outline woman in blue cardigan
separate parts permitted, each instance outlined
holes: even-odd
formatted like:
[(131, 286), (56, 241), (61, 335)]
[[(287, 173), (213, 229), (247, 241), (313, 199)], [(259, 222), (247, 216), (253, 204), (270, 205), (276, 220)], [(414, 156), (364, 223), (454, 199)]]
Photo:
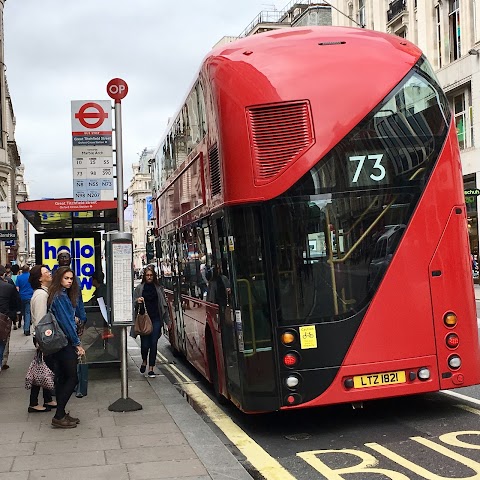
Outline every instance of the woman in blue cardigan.
[(52, 426), (60, 428), (75, 428), (79, 422), (78, 418), (72, 417), (64, 409), (74, 391), (77, 381), (77, 369), (78, 357), (86, 353), (77, 334), (77, 328), (75, 320), (75, 312), (78, 301), (80, 289), (75, 274), (69, 266), (59, 267), (54, 276), (49, 290), (47, 303), (68, 340), (68, 345), (52, 355), (57, 366), (56, 398), (57, 402), (56, 413), (52, 420)]

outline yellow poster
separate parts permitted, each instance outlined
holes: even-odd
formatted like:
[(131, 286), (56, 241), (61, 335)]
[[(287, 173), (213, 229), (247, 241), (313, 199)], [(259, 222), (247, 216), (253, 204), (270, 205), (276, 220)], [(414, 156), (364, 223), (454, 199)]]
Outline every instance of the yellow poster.
[(95, 253), (94, 238), (76, 238), (73, 240), (69, 238), (53, 239), (49, 238), (47, 239), (42, 239), (42, 263), (48, 267), (52, 272), (58, 268), (57, 259), (59, 251), (67, 251), (72, 258), (71, 266), (80, 281), (80, 287), (82, 291), (82, 299), (86, 302), (91, 299), (95, 289), (92, 284), (92, 276), (95, 270)]
[(309, 326), (302, 326), (299, 328), (300, 334), (300, 339), (301, 349), (317, 348), (317, 343), (316, 330), (314, 324)]

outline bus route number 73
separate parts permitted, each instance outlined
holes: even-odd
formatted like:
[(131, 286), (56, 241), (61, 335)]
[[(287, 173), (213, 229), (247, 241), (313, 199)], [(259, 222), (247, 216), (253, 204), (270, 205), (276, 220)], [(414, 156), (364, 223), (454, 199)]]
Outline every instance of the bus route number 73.
[[(368, 177), (375, 182), (381, 182), (385, 178), (386, 174), (385, 168), (382, 164), (383, 154), (370, 154), (368, 155), (353, 156), (349, 157), (349, 162), (358, 162), (355, 172), (351, 181), (352, 184), (358, 184), (359, 177), (364, 169), (368, 169), (367, 173), (373, 170)], [(371, 162), (365, 163), (367, 159), (374, 162), (372, 167)]]

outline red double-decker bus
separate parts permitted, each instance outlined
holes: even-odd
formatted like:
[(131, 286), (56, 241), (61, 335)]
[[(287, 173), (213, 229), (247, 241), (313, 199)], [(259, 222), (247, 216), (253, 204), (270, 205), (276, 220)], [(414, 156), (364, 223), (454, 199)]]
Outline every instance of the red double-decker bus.
[(206, 57), (181, 109), (171, 122), (156, 153), (153, 172), (157, 244), (173, 320), (168, 333), (173, 350), (180, 352), (212, 383), (219, 398), (228, 399), (245, 412), (263, 412), (431, 392), (479, 383), (480, 355), (459, 150), (448, 102), (423, 52), (403, 38), (362, 29), (327, 27), (280, 29), (249, 37), (215, 49)]

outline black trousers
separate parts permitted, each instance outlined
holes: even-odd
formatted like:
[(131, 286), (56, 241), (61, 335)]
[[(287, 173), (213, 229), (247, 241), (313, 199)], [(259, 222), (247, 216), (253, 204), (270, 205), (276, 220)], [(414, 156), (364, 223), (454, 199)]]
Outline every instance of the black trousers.
[(151, 367), (155, 366), (156, 360), (157, 351), (157, 347), (158, 341), (161, 335), (162, 324), (159, 319), (152, 319), (153, 328), (152, 332), (148, 335), (141, 336), (141, 354), (143, 362), (147, 363), (148, 358), (148, 365)]
[(69, 400), (75, 389), (76, 384), (78, 383), (77, 372), (77, 366), (78, 360), (76, 350), (76, 348), (69, 344), (58, 352), (47, 357), (55, 363), (55, 372), (56, 380), (55, 384), (56, 388), (56, 396), (57, 406), (56, 413), (54, 417), (61, 420), (66, 414), (65, 408)]

